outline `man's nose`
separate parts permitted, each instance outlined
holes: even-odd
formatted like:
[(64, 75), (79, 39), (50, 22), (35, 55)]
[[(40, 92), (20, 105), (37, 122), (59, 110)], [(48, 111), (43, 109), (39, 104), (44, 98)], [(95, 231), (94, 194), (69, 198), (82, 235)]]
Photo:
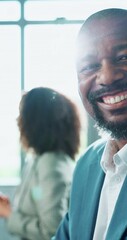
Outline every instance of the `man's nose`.
[(107, 60), (103, 61), (102, 66), (100, 70), (97, 74), (97, 83), (101, 85), (110, 85), (114, 83), (115, 81), (122, 80), (124, 76), (124, 72), (114, 64), (109, 61), (105, 61)]

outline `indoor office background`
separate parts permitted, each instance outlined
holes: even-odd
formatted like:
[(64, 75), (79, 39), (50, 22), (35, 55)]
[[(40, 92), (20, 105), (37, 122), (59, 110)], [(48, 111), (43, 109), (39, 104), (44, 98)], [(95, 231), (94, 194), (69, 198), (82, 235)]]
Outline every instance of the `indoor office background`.
[[(93, 120), (89, 119), (85, 113), (80, 99), (78, 93), (77, 82), (77, 78), (75, 66), (75, 47), (77, 34), (85, 18), (90, 14), (98, 10), (110, 7), (117, 7), (126, 8), (126, 1), (114, 0), (110, 1), (106, 0), (99, 1), (97, 0), (17, 0), (13, 1), (9, 0), (0, 0), (0, 85), (1, 83), (0, 92), (0, 190), (11, 197), (13, 203), (13, 195), (15, 188), (20, 181), (20, 176), (24, 161), (24, 154), (21, 149), (19, 142), (19, 133), (16, 123), (16, 119), (18, 115), (18, 108), (20, 99), (23, 92), (29, 90), (34, 87), (45, 86), (53, 88), (65, 94), (73, 100), (77, 104), (82, 121), (81, 142), (81, 146), (79, 156), (84, 151), (85, 147), (98, 138), (97, 132), (93, 126), (94, 125)], [(0, 240), (18, 240), (18, 238), (14, 237), (7, 233), (4, 221), (0, 219)]]

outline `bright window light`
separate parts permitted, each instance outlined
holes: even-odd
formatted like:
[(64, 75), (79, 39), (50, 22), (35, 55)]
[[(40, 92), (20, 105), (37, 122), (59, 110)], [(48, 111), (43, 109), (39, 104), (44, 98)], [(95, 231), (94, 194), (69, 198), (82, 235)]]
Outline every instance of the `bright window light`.
[(20, 157), (19, 146), (18, 142), (19, 142), (18, 130), (16, 126), (16, 118), (18, 114), (18, 105), (20, 97), (20, 28), (17, 26), (7, 26), (3, 25), (5, 26), (0, 26), (0, 81), (1, 85), (0, 90), (0, 156), (1, 154), (0, 161), (0, 178), (3, 180), (8, 178), (8, 184), (10, 184), (10, 177), (12, 183), (13, 179), (12, 176), (15, 178), (19, 176), (20, 164)]
[(29, 89), (36, 86), (45, 86), (54, 88), (70, 96), (71, 97), (76, 98), (78, 94), (77, 91), (77, 79), (75, 63), (75, 47), (77, 34), (81, 25), (80, 24), (74, 25), (66, 24), (68, 25), (62, 25), (56, 24), (58, 25), (30, 25), (25, 28), (25, 67), (25, 89)]
[(17, 1), (0, 1), (0, 21), (16, 21), (20, 19), (20, 3)]
[(93, 0), (87, 1), (89, 0), (80, 1), (82, 0), (76, 1), (56, 0), (45, 0), (41, 1), (35, 0), (30, 0), (25, 2), (25, 16), (26, 20), (50, 20), (54, 20), (58, 18), (65, 18), (69, 20), (79, 20), (77, 19), (83, 20), (91, 14), (99, 10), (106, 8), (116, 7), (125, 8), (127, 7), (126, 1), (114, 0), (102, 0), (104, 1)]

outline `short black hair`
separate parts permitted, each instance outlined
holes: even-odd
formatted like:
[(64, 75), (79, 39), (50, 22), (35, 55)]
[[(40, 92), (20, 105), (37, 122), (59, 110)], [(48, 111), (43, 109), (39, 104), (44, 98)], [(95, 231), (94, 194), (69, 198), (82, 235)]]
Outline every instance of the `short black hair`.
[(78, 151), (80, 143), (80, 121), (76, 105), (68, 98), (62, 94), (50, 88), (40, 87), (39, 88), (35, 88), (31, 90), (24, 94), (21, 100), (19, 110), (19, 116), (17, 120), (18, 125), (20, 132), (20, 139), (22, 144), (27, 148), (32, 147), (37, 154), (42, 154), (48, 151), (62, 151), (69, 155), (70, 157), (74, 159), (75, 155)]

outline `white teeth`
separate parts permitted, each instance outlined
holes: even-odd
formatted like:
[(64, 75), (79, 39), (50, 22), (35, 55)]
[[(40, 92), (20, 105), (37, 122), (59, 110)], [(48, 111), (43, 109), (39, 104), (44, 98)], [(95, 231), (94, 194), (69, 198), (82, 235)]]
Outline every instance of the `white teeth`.
[(115, 99), (116, 102), (121, 102), (119, 101), (124, 100), (124, 96), (121, 96), (121, 98), (118, 96), (116, 96)]
[(124, 100), (126, 98), (123, 96), (121, 96), (121, 100)]
[(113, 104), (123, 101), (125, 99), (127, 99), (127, 94), (125, 95), (117, 96), (109, 98), (110, 97), (106, 98), (103, 98), (103, 102), (107, 104)]
[(112, 97), (110, 100), (110, 103), (113, 104), (115, 103), (115, 98)]

